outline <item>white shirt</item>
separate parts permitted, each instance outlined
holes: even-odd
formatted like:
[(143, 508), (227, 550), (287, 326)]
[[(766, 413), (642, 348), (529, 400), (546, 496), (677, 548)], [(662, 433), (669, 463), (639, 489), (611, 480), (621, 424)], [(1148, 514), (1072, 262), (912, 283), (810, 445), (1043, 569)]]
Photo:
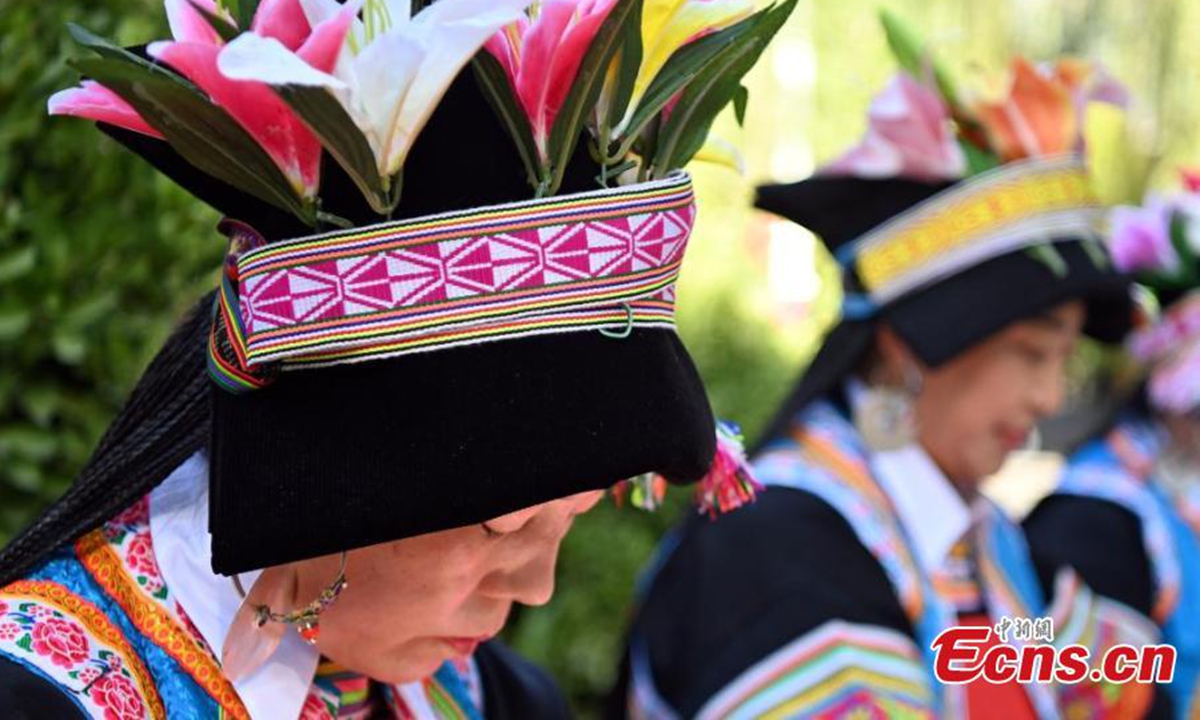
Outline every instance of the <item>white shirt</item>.
[[(227, 632), (242, 601), (231, 580), (212, 571), (211, 537), (208, 532), (208, 464), (204, 453), (198, 452), (173, 471), (150, 495), (150, 519), (151, 537), (160, 571), (167, 586), (214, 652), (221, 654)], [(288, 632), (269, 660), (251, 674), (234, 683), (234, 687), (253, 720), (295, 720), (299, 715), (312, 683), (319, 659), (318, 649), (304, 642), (296, 633)], [(242, 574), (243, 587), (251, 588), (260, 571)]]
[[(924, 449), (915, 442), (897, 450), (872, 452), (870, 462), (874, 475), (897, 511), (902, 526), (913, 545), (922, 571), (926, 574), (945, 569), (952, 547), (965, 536), (986, 509), (983, 498), (979, 498), (969, 505)], [(866, 389), (860, 381), (851, 379), (847, 384), (847, 395), (854, 407), (860, 403)]]

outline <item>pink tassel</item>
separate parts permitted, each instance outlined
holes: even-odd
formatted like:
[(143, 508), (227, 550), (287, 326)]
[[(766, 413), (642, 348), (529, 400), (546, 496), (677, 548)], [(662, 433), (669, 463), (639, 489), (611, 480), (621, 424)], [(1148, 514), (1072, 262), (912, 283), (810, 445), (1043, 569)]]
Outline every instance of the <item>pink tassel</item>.
[(717, 451), (711, 468), (706, 476), (699, 482), (696, 492), (698, 510), (714, 519), (720, 514), (731, 512), (754, 500), (764, 487), (754, 479), (744, 448), (744, 442), (739, 429), (735, 425), (719, 421), (717, 427)]

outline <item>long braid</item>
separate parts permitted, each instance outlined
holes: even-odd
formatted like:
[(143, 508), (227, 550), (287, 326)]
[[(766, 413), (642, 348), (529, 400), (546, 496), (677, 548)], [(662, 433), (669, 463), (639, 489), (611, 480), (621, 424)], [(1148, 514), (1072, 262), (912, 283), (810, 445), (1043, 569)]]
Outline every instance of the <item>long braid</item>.
[(0, 551), (0, 587), (20, 578), (57, 547), (80, 537), (148, 493), (186, 459), (207, 444), (209, 435), (209, 385), (205, 357), (213, 297), (211, 293), (194, 306), (147, 368), (122, 409), (99, 442), (94, 453), (65, 494)]

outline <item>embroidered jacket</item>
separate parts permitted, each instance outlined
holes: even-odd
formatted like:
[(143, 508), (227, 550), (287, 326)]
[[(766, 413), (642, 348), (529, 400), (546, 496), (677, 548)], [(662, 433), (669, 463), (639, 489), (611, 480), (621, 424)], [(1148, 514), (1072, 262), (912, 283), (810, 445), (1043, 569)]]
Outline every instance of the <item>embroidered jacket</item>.
[[(1053, 606), (1047, 606), (1020, 529), (989, 503), (972, 529), (977, 579), (975, 597), (959, 584), (943, 581), (922, 570), (908, 533), (872, 469), (871, 458), (851, 424), (833, 404), (818, 401), (798, 417), (792, 437), (771, 446), (757, 461), (755, 471), (769, 488), (753, 506), (716, 523), (691, 521), (662, 550), (632, 632), (626, 670), (613, 713), (637, 718), (880, 717), (967, 717), (968, 695), (978, 691), (935, 681), (930, 642), (945, 628), (962, 622), (965, 607), (980, 601), (990, 618), (1051, 616), (1059, 644), (1120, 639), (1137, 643), (1154, 631), (1121, 606), (1093, 597), (1086, 586), (1064, 573)], [(994, 697), (1015, 716), (1059, 717), (1068, 699), (1061, 688), (1030, 683)], [(991, 702), (988, 695), (979, 695), (970, 702)]]
[(1196, 512), (1199, 487), (1170, 489), (1154, 475), (1154, 465), (1165, 446), (1165, 432), (1147, 419), (1130, 415), (1117, 424), (1107, 435), (1084, 446), (1070, 460), (1054, 493), (1040, 503), (1024, 523), (1040, 574), (1047, 577), (1063, 566), (1072, 566), (1096, 592), (1125, 604), (1161, 628), (1162, 641), (1178, 650), (1174, 681), (1157, 692), (1151, 716), (1189, 718), (1200, 712), (1198, 680), (1200, 673), (1200, 523)]

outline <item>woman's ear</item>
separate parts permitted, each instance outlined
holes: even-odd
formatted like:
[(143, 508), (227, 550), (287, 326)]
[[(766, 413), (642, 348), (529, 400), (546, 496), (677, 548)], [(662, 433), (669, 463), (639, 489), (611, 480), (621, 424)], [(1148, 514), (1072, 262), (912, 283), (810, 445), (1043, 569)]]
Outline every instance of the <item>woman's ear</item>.
[(924, 366), (900, 336), (886, 324), (880, 323), (875, 330), (875, 346), (879, 364), (877, 369), (880, 381), (896, 387), (903, 387), (910, 383), (910, 378), (923, 376), (925, 370)]

